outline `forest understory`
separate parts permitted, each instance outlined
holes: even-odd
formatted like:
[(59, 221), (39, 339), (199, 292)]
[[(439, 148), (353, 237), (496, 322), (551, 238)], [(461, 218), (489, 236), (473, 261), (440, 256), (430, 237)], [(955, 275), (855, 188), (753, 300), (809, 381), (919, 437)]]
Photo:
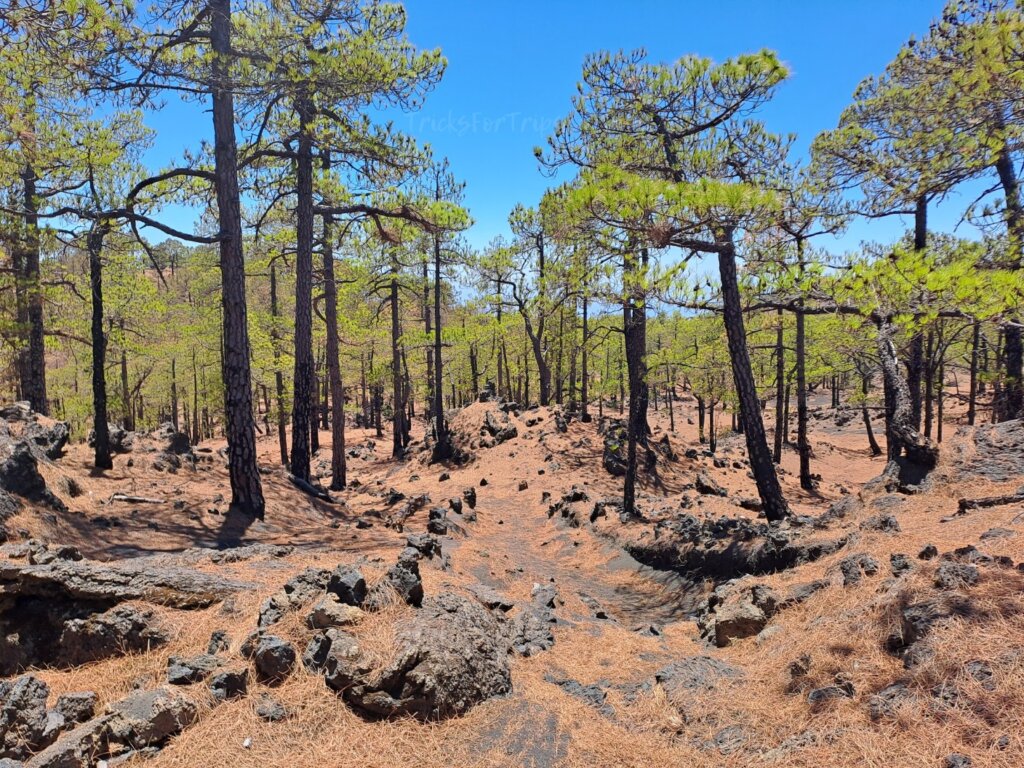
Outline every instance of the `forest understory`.
[[(970, 510), (958, 500), (1018, 495), (1024, 462), (1024, 426), (1019, 421), (955, 428), (941, 463), (918, 489), (888, 492), (878, 478), (886, 464), (866, 447), (861, 424), (820, 394), (810, 403), (815, 465), (821, 476), (815, 492), (800, 491), (796, 451), (787, 446), (779, 472), (794, 516), (769, 528), (759, 516), (740, 434), (724, 433), (714, 456), (698, 440), (695, 401), (681, 392), (670, 432), (665, 408), (651, 414), (658, 460), (639, 480), (637, 517), (621, 520), (621, 482), (601, 464), (610, 422), (567, 420), (560, 410), (475, 403), (453, 417), (455, 440), (475, 457), (464, 465), (437, 466), (418, 442), (407, 460), (394, 460), (373, 430), (350, 431), (350, 488), (328, 501), (312, 498), (274, 466), (275, 438), (258, 441), (268, 504), (265, 521), (234, 519), (224, 503), (227, 474), (220, 441), (207, 441), (184, 453), (181, 468), (165, 467), (167, 433), (138, 438), (105, 472), (92, 471), (87, 445), (73, 444), (54, 460), (39, 451), (38, 468), (56, 499), (15, 497), (21, 509), (4, 524), (12, 540), (0, 547), (0, 614), (9, 653), (43, 610), (66, 622), (58, 596), (86, 595), (90, 575), (63, 573), (61, 567), (140, 565), (144, 573), (168, 573), (160, 589), (118, 595), (79, 613), (86, 622), (125, 608), (136, 612), (122, 650), (96, 629), (87, 643), (59, 644), (24, 672), (45, 685), (36, 692), (44, 720), (63, 695), (92, 691), (95, 719), (61, 729), (16, 755), (30, 766), (141, 763), (148, 765), (503, 765), (925, 766), (952, 765), (1017, 766), (1022, 761), (1022, 529), (1024, 498)], [(308, 658), (312, 639), (339, 632), (354, 643), (367, 677), (403, 669), (401, 684), (389, 682), (388, 704), (333, 686), (341, 662), (320, 667)], [(148, 729), (133, 721), (132, 738), (99, 737), (89, 729), (140, 691), (168, 691)], [(481, 615), (459, 604), (452, 636), (463, 654), (407, 629), (449, 593), (472, 603)], [(284, 671), (242, 647), (257, 628), (295, 651)], [(358, 569), (368, 586), (359, 609), (349, 590), (299, 574), (347, 572)], [(35, 713), (24, 701), (20, 711), (3, 710), (9, 729), (0, 745), (12, 751)], [(412, 543), (423, 597), (395, 574)], [(224, 671), (241, 675), (243, 692), (217, 699)], [(214, 578), (200, 599), (187, 577), (196, 573)], [(42, 416), (8, 422), (15, 438), (28, 423), (52, 424)], [(322, 447), (313, 465), (326, 475), (330, 450)], [(51, 596), (47, 606), (26, 609), (32, 594)], [(395, 665), (414, 646), (416, 662)], [(505, 425), (497, 444), (489, 425)], [(59, 586), (32, 591), (49, 577)]]

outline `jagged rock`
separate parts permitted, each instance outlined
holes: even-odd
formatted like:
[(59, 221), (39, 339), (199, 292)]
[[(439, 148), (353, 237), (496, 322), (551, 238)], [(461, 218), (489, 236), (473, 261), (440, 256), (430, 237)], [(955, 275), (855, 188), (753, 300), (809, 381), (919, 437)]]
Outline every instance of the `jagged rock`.
[(923, 652), (919, 645), (936, 625), (942, 623), (953, 614), (953, 609), (940, 599), (929, 599), (904, 605), (900, 611), (900, 627), (886, 640), (886, 646), (890, 652), (903, 657), (905, 666), (912, 667), (921, 659)]
[(484, 420), (484, 429), (493, 437), (495, 445), (500, 444), (506, 441), (517, 437), (518, 433), (516, 426), (512, 423), (507, 414), (499, 410), (489, 410), (485, 413)]
[(953, 753), (944, 757), (944, 768), (971, 768), (973, 761), (969, 756), (958, 753)]
[(457, 514), (462, 514), (463, 508), (463, 500), (457, 497), (453, 497), (449, 499), (449, 506), (452, 511)]
[(66, 422), (54, 422), (48, 426), (38, 421), (28, 421), (23, 432), (23, 436), (39, 454), (51, 460), (55, 460), (61, 457), (70, 436), (70, 425)]
[(879, 570), (879, 564), (875, 558), (865, 553), (858, 553), (845, 558), (839, 563), (839, 567), (843, 576), (843, 582), (844, 586), (851, 586), (860, 582), (862, 574), (869, 576), (877, 574)]
[(276, 636), (259, 634), (244, 645), (242, 650), (243, 654), (252, 660), (255, 667), (257, 679), (268, 684), (278, 684), (284, 681), (294, 669), (297, 657), (294, 647), (289, 643)]
[(678, 660), (659, 670), (655, 675), (655, 682), (662, 686), (669, 700), (676, 705), (682, 705), (692, 698), (693, 692), (714, 690), (724, 680), (734, 680), (743, 676), (742, 670), (723, 661), (707, 656), (690, 656)]
[(102, 613), (83, 619), (73, 619), (66, 622), (59, 639), (59, 658), (64, 664), (77, 665), (123, 653), (146, 651), (167, 642), (169, 638), (165, 632), (155, 625), (155, 614), (149, 610), (142, 610), (130, 605), (120, 605)]
[[(127, 453), (133, 450), (137, 438), (136, 433), (128, 431), (114, 424), (108, 424), (108, 432), (110, 448), (113, 453)], [(95, 447), (95, 432), (91, 428), (87, 434), (87, 443), (90, 448)]]
[(429, 559), (442, 556), (442, 549), (440, 543), (436, 537), (428, 533), (429, 534), (409, 534), (406, 538), (407, 546), (417, 550), (420, 554)]
[(441, 536), (447, 535), (448, 531), (448, 524), (446, 520), (446, 510), (440, 507), (433, 507), (428, 514), (428, 518), (427, 531), (431, 534)]
[(95, 757), (106, 747), (106, 726), (111, 716), (107, 715), (91, 719), (71, 730), (65, 732), (52, 744), (42, 751), (36, 754), (25, 764), (25, 768), (91, 768), (96, 764)]
[(615, 477), (625, 476), (628, 466), (626, 458), (628, 432), (625, 422), (616, 420), (607, 422), (603, 436), (603, 449), (602, 464), (605, 470)]
[(551, 648), (555, 641), (551, 626), (556, 620), (554, 613), (557, 592), (553, 586), (536, 584), (533, 589), (531, 602), (524, 606), (513, 622), (511, 636), (513, 650), (520, 655), (529, 656)]
[(864, 502), (855, 496), (846, 496), (833, 503), (824, 514), (815, 521), (814, 525), (819, 528), (825, 528), (835, 521), (851, 517), (864, 508)]
[(896, 517), (890, 514), (880, 514), (868, 518), (859, 526), (863, 530), (872, 530), (887, 533), (897, 533), (902, 530)]
[(257, 622), (257, 626), (262, 629), (270, 626), (282, 620), (290, 607), (290, 602), (282, 591), (272, 595), (263, 601), (260, 607)]
[(720, 581), (742, 575), (755, 575), (783, 570), (799, 564), (810, 562), (837, 551), (846, 545), (848, 538), (826, 539), (812, 527), (796, 526), (792, 524), (773, 525), (744, 518), (725, 517), (700, 520), (691, 515), (675, 514), (670, 518), (659, 520), (652, 527), (653, 536), (629, 537), (622, 543), (626, 551), (641, 563), (662, 570), (670, 570)]
[(905, 682), (896, 682), (885, 687), (869, 698), (867, 705), (869, 716), (874, 722), (895, 717), (901, 704), (911, 700), (913, 696)]
[[(478, 702), (511, 691), (511, 679), (505, 642), (497, 620), (479, 604), (451, 592), (428, 599), (396, 633), (397, 652), (393, 661), (373, 679), (359, 679), (341, 690), (343, 697), (355, 706), (378, 715), (388, 716), (408, 714), (423, 720), (435, 720), (463, 714)], [(331, 666), (329, 662), (328, 673), (330, 682)]]
[(81, 723), (90, 719), (95, 715), (95, 711), (98, 700), (96, 693), (89, 691), (64, 694), (58, 697), (54, 709), (64, 718), (67, 723)]
[(623, 508), (622, 501), (617, 499), (605, 499), (596, 502), (589, 518), (590, 522), (593, 523), (600, 517), (607, 517), (608, 512), (611, 511), (617, 514), (621, 515)]
[(222, 665), (221, 660), (212, 655), (204, 654), (188, 658), (184, 658), (177, 656), (169, 656), (167, 666), (167, 679), (170, 684), (177, 685), (186, 685), (202, 681)]
[(733, 585), (727, 584), (718, 587), (698, 609), (698, 626), (701, 636), (718, 647), (726, 646), (734, 639), (739, 639), (756, 635), (764, 628), (779, 606), (780, 600), (773, 590), (761, 584), (748, 585), (737, 588)]
[(14, 445), (10, 456), (0, 464), (0, 489), (32, 501), (40, 502), (60, 512), (67, 512), (67, 506), (47, 488), (45, 480), (39, 472), (37, 459), (26, 441), (20, 441)]
[(601, 714), (610, 717), (615, 715), (615, 709), (606, 703), (607, 693), (600, 685), (593, 684), (585, 685), (575, 680), (567, 678), (559, 678), (546, 674), (544, 680), (557, 686), (570, 695), (582, 701), (595, 709)]
[(332, 574), (328, 569), (308, 567), (285, 583), (283, 590), (288, 597), (292, 605), (298, 605), (309, 601), (324, 593)]
[(424, 595), (423, 586), (418, 563), (421, 555), (417, 550), (411, 547), (407, 547), (400, 553), (397, 563), (388, 570), (383, 580), (377, 584), (367, 597), (366, 603), (369, 610), (378, 610), (388, 602), (388, 592), (392, 590), (406, 603), (417, 607), (421, 605)]
[(922, 549), (918, 555), (918, 558), (922, 560), (929, 560), (938, 556), (938, 550), (936, 546), (932, 544), (928, 544)]
[(209, 689), (214, 699), (218, 701), (226, 701), (246, 696), (249, 674), (248, 669), (225, 670), (212, 675), (209, 680)]
[(890, 555), (890, 568), (894, 577), (899, 577), (913, 570), (914, 564), (907, 555), (900, 553), (894, 553)]
[(111, 716), (106, 729), (110, 740), (134, 749), (140, 749), (161, 744), (198, 720), (198, 709), (192, 701), (180, 693), (163, 688), (136, 692), (110, 706), (107, 710)]
[(0, 560), (0, 600), (31, 597), (110, 604), (131, 600), (152, 601), (178, 608), (196, 608), (205, 607), (252, 585), (226, 579), (222, 576), (209, 574), (183, 567), (157, 564), (154, 558), (138, 558), (111, 564), (62, 560), (42, 565), (28, 565)]
[(979, 539), (983, 541), (998, 539), (1012, 538), (1016, 535), (1014, 531), (1010, 529), (1000, 527), (996, 527), (987, 530), (981, 534), (980, 533)]
[(477, 493), (474, 487), (471, 486), (464, 489), (462, 493), (463, 494), (463, 498), (471, 510), (476, 508), (477, 498)]
[(361, 606), (366, 598), (367, 591), (365, 579), (359, 570), (351, 566), (339, 565), (331, 575), (326, 589), (330, 593), (336, 595), (341, 603), (354, 606)]
[(226, 630), (215, 630), (211, 635), (206, 652), (212, 655), (229, 650), (229, 639)]
[(287, 717), (287, 711), (283, 705), (275, 699), (264, 694), (260, 698), (255, 709), (256, 715), (263, 720), (269, 722), (277, 722), (283, 720)]
[(81, 552), (75, 547), (66, 545), (51, 547), (44, 543), (31, 548), (28, 554), (28, 563), (34, 565), (51, 563), (59, 560), (78, 561), (83, 559)]
[(476, 584), (469, 587), (469, 591), (482, 605), (491, 610), (499, 610), (505, 614), (514, 607), (515, 603), (510, 599), (491, 588), (480, 584)]
[(47, 711), (46, 706), (49, 690), (46, 683), (32, 675), (24, 675), (10, 681), (0, 681), (0, 757), (23, 760), (40, 747), (45, 746), (44, 737), (47, 727)]
[(943, 562), (937, 569), (934, 582), (936, 587), (943, 590), (954, 590), (975, 585), (979, 579), (979, 571), (974, 565), (952, 562)]
[(694, 487), (697, 492), (706, 495), (713, 495), (723, 497), (727, 496), (727, 491), (723, 488), (705, 471), (702, 470), (697, 473), (695, 480)]
[(192, 454), (192, 444), (187, 434), (175, 430), (171, 422), (165, 422), (153, 432), (153, 437), (162, 443), (161, 452), (178, 455)]
[(364, 613), (362, 609), (341, 602), (337, 595), (330, 593), (316, 604), (307, 617), (307, 625), (313, 629), (326, 629), (331, 627), (355, 625), (362, 620)]
[(814, 689), (809, 692), (807, 699), (812, 711), (819, 712), (837, 700), (845, 698), (850, 698), (854, 695), (852, 685), (834, 685), (826, 686)]

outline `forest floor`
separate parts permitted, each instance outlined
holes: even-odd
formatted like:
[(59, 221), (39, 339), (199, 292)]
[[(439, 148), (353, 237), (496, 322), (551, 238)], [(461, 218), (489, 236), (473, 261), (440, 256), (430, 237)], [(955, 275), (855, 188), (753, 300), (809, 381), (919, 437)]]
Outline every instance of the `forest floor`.
[[(418, 443), (404, 462), (390, 459), (390, 435), (349, 428), (349, 479), (360, 483), (328, 504), (299, 492), (279, 467), (276, 434), (258, 440), (267, 506), (265, 521), (248, 521), (226, 514), (229, 489), (219, 441), (203, 443), (197, 470), (157, 471), (145, 447), (115, 456), (113, 471), (94, 473), (86, 445), (73, 443), (62, 458), (39, 466), (49, 486), (68, 504), (66, 514), (28, 503), (7, 527), (23, 536), (78, 548), (86, 558), (101, 561), (257, 544), (286, 546), (288, 550), (252, 549), (236, 560), (190, 557), (193, 568), (250, 586), (224, 603), (189, 611), (149, 604), (171, 641), (150, 650), (67, 668), (45, 667), (32, 672), (49, 685), (51, 701), (67, 691), (96, 691), (101, 708), (137, 689), (164, 685), (169, 657), (202, 653), (213, 630), (227, 630), (232, 655), (255, 626), (261, 604), (304, 568), (356, 564), (373, 584), (406, 546), (406, 535), (426, 530), (429, 509), (475, 488), (477, 515), (449, 513), (448, 534), (439, 537), (444, 556), (420, 562), (426, 596), (489, 587), (518, 605), (529, 603), (535, 584), (557, 589), (551, 649), (510, 658), (512, 693), (484, 700), (460, 716), (426, 724), (409, 717), (378, 719), (361, 715), (302, 665), (280, 685), (249, 684), (249, 696), (220, 704), (202, 703), (200, 719), (152, 756), (128, 760), (153, 766), (652, 766), (1019, 766), (1024, 764), (1024, 573), (1001, 558), (1024, 562), (1024, 503), (957, 513), (957, 500), (1014, 493), (1024, 481), (1024, 428), (1003, 434), (1010, 449), (994, 451), (990, 427), (957, 427), (960, 413), (948, 413), (940, 465), (917, 493), (889, 493), (870, 482), (884, 469), (884, 458), (870, 456), (859, 411), (833, 412), (824, 394), (812, 400), (813, 471), (822, 477), (813, 493), (799, 489), (796, 451), (785, 448), (781, 479), (792, 510), (805, 524), (791, 529), (793, 540), (833, 543), (777, 568), (735, 569), (712, 582), (648, 556), (674, 544), (673, 522), (689, 515), (706, 527), (722, 517), (757, 521), (757, 513), (739, 505), (757, 494), (744, 461), (744, 436), (723, 432), (714, 458), (697, 441), (695, 402), (677, 402), (673, 433), (664, 407), (650, 415), (655, 442), (666, 436), (675, 457), (659, 457), (656, 475), (644, 474), (639, 493), (640, 520), (623, 522), (615, 512), (589, 519), (595, 501), (621, 495), (621, 482), (602, 467), (604, 441), (597, 422), (570, 421), (564, 434), (547, 408), (511, 416), (518, 435), (492, 447), (475, 447), (473, 461), (461, 466), (428, 465)], [(756, 584), (785, 596), (810, 583), (815, 588), (770, 610), (717, 647), (700, 633), (714, 613), (706, 598), (717, 585), (727, 606)], [(386, 657), (396, 627), (416, 608), (392, 605), (356, 630), (363, 645)], [(384, 524), (396, 508), (381, 497), (392, 487), (408, 499), (426, 493), (432, 501), (405, 520), (402, 532)], [(476, 403), (454, 417), (464, 444), (474, 440), (493, 404)], [(273, 628), (301, 651), (312, 634), (296, 609)], [(695, 659), (711, 659), (713, 672), (679, 679), (665, 669)], [(289, 715), (271, 723), (256, 714), (262, 694), (273, 695)], [(974, 569), (976, 580), (949, 585), (939, 572), (945, 562)], [(722, 487), (724, 495), (694, 492), (695, 476), (702, 471)], [(329, 432), (322, 432), (314, 469), (330, 467)], [(931, 605), (932, 621), (917, 626), (907, 607)], [(589, 499), (550, 510), (576, 485)], [(23, 556), (16, 543), (0, 547), (0, 566)], [(738, 563), (761, 538), (736, 543)], [(111, 501), (115, 492), (161, 502)], [(68, 477), (78, 486), (75, 497), (61, 495)], [(939, 557), (918, 557), (931, 544)]]

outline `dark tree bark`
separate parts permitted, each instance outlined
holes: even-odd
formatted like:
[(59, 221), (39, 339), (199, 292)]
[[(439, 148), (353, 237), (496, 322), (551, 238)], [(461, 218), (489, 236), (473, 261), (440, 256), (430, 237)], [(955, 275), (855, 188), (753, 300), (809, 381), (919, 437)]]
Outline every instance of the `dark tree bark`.
[(232, 496), (231, 508), (258, 518), (263, 518), (265, 504), (258, 470), (252, 408), (252, 393), (242, 233), (238, 180), (233, 96), (229, 69), (232, 55), (230, 0), (210, 0), (210, 38), (214, 55), (212, 69), (213, 80), (212, 101), (216, 190), (220, 231), (220, 265), (222, 280), (222, 307), (224, 347), (222, 358), (222, 377), (225, 394), (225, 428), (227, 436), (229, 473)]
[[(915, 430), (920, 429), (922, 418), (922, 387), (924, 363), (924, 336), (923, 332), (917, 332), (911, 339), (907, 365), (907, 383), (910, 397), (911, 417)], [(927, 247), (927, 199), (924, 195), (916, 201), (915, 217), (914, 249), (919, 252)]]
[(339, 336), (337, 310), (337, 286), (334, 267), (332, 217), (326, 213), (323, 218), (323, 266), (325, 289), (326, 351), (331, 408), (331, 466), (332, 474), (330, 489), (337, 491), (344, 490), (347, 482), (344, 399), (344, 391), (340, 363)]
[(921, 434), (913, 420), (911, 396), (907, 382), (900, 374), (896, 350), (893, 340), (895, 332), (890, 318), (878, 318), (876, 322), (878, 327), (877, 345), (887, 393), (887, 411), (891, 411), (887, 428), (889, 440), (889, 453), (890, 465), (905, 452), (909, 461), (927, 469), (933, 468), (938, 460), (938, 450), (932, 441)]
[(315, 391), (312, 348), (312, 276), (314, 212), (313, 191), (313, 151), (310, 125), (313, 119), (312, 106), (307, 97), (300, 97), (295, 105), (299, 124), (295, 166), (296, 172), (296, 292), (295, 307), (292, 436), (290, 470), (294, 476), (308, 483), (311, 479), (310, 467), (311, 457), (311, 411)]
[(404, 454), (404, 445), (403, 440), (405, 415), (404, 410), (401, 355), (400, 344), (401, 331), (399, 309), (399, 290), (397, 257), (392, 256), (390, 288), (391, 330), (392, 372), (393, 392), (393, 447), (392, 454), (393, 458), (401, 458)]
[(175, 431), (179, 431), (178, 401), (178, 397), (176, 377), (176, 361), (173, 357), (171, 360), (171, 419), (172, 425)]
[(198, 375), (195, 346), (191, 350), (193, 381), (192, 445), (197, 445), (203, 438), (200, 423), (199, 394)]
[(24, 234), (19, 244), (21, 273), (16, 275), (24, 298), (24, 319), (28, 327), (21, 330), (26, 336), (20, 357), (21, 396), (30, 402), (32, 410), (44, 415), (49, 415), (46, 382), (43, 301), (40, 273), (40, 247), (38, 207), (36, 192), (36, 174), (31, 166), (26, 166), (22, 173), (24, 220)]
[(783, 416), (785, 393), (784, 340), (784, 312), (780, 308), (777, 312), (777, 323), (775, 352), (776, 356), (776, 394), (773, 457), (773, 461), (777, 464), (781, 462), (785, 427)]
[(104, 239), (108, 231), (106, 225), (96, 222), (88, 233), (87, 248), (89, 256), (92, 312), (91, 325), (92, 358), (92, 380), (94, 423), (94, 462), (97, 469), (113, 469), (108, 426), (107, 399), (105, 376), (106, 342), (103, 319), (102, 266), (101, 257)]
[[(1003, 349), (1005, 380), (998, 399), (994, 404), (996, 418), (1001, 421), (1017, 418), (1024, 414), (1024, 339), (1018, 317), (1014, 319), (1003, 327), (1004, 338)], [(996, 168), (1005, 197), (1005, 217), (1010, 248), (1010, 260), (1007, 266), (1016, 272), (1024, 268), (1024, 207), (1021, 200), (1020, 186), (1010, 149), (1005, 144), (998, 156)]]
[(870, 449), (873, 456), (881, 455), (882, 451), (875, 438), (867, 405), (867, 398), (869, 391), (870, 375), (866, 374), (862, 374), (861, 381), (861, 388), (863, 397), (861, 410)]
[(276, 320), (280, 316), (278, 302), (276, 264), (270, 263), (270, 290), (271, 312), (272, 316), (275, 320), (271, 335), (275, 365), (275, 391), (277, 411), (277, 430), (281, 464), (288, 467), (288, 450), (286, 428), (286, 417), (283, 373), (280, 368), (280, 351), (279, 346), (281, 342)]
[(934, 418), (934, 399), (936, 366), (933, 360), (935, 353), (935, 344), (933, 331), (929, 331), (926, 335), (924, 364), (924, 436), (931, 438)]
[(427, 396), (424, 409), (424, 417), (429, 426), (432, 419), (432, 410), (434, 406), (434, 389), (435, 383), (434, 370), (434, 350), (432, 342), (432, 316), (430, 300), (429, 259), (425, 254), (422, 266), (422, 309), (425, 333), (427, 339), (426, 362)]
[(119, 323), (122, 337), (120, 360), (121, 394), (123, 414), (123, 428), (128, 431), (133, 431), (135, 427), (134, 420), (134, 412), (131, 401), (131, 397), (129, 385), (126, 351), (124, 347), (125, 327), (125, 322), (122, 317)]
[(641, 276), (646, 273), (647, 253), (643, 250), (638, 266), (636, 254), (627, 254), (624, 263), (626, 297), (623, 306), (623, 330), (627, 370), (629, 382), (629, 415), (627, 421), (627, 466), (624, 485), (623, 513), (628, 516), (635, 515), (635, 486), (638, 467), (637, 454), (638, 442), (646, 445), (650, 430), (647, 419), (649, 393), (648, 389), (646, 359), (646, 314), (644, 289)]
[[(811, 451), (808, 435), (808, 410), (807, 403), (805, 314), (803, 310), (803, 298), (797, 300), (795, 315), (796, 327), (795, 340), (797, 408), (797, 448), (799, 459), (799, 478), (801, 487), (805, 490), (812, 490), (814, 486), (810, 468), (810, 459)], [(800, 272), (804, 269), (803, 253), (804, 241), (801, 236), (796, 240)]]
[(589, 336), (588, 313), (588, 297), (585, 290), (582, 297), (582, 338), (581, 361), (581, 403), (580, 420), (584, 423), (590, 422), (591, 418), (588, 409), (590, 395), (589, 390), (589, 360), (588, 356)]
[(442, 347), (441, 286), (441, 250), (439, 238), (435, 234), (434, 241), (434, 334), (433, 343), (434, 379), (432, 389), (434, 400), (432, 408), (432, 417), (434, 425), (434, 460), (445, 460), (451, 457), (452, 451), (451, 441), (443, 405), (443, 370)]
[(970, 362), (969, 396), (968, 400), (967, 421), (968, 425), (974, 425), (976, 420), (977, 398), (979, 389), (978, 384), (979, 349), (980, 335), (980, 325), (977, 321), (973, 323)]
[(780, 521), (789, 513), (768, 447), (756, 388), (747, 347), (740, 292), (738, 282), (735, 251), (730, 231), (726, 238), (720, 241), (719, 266), (723, 300), (723, 317), (727, 335), (735, 388), (745, 423), (745, 435), (749, 461), (765, 514), (769, 521)]

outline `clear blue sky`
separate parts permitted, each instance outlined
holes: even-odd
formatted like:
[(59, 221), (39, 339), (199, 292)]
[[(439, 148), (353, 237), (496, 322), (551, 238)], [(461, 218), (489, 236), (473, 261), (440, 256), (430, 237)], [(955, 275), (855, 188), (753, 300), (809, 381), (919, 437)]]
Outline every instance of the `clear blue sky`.
[[(668, 61), (690, 52), (719, 59), (765, 47), (775, 49), (793, 73), (761, 115), (773, 132), (798, 134), (797, 149), (803, 153), (816, 133), (834, 126), (858, 82), (867, 75), (880, 72), (911, 34), (922, 34), (941, 9), (943, 0), (640, 0), (573, 2), (564, 0), (406, 0), (409, 38), (419, 47), (441, 47), (449, 62), (447, 73), (420, 112), (398, 115), (395, 125), (432, 146), (436, 154), (449, 157), (455, 174), (466, 181), (466, 202), (476, 222), (468, 237), (476, 247), (507, 231), (507, 214), (516, 203), (535, 204), (552, 180), (539, 173), (532, 147), (543, 145), (556, 120), (566, 114), (587, 52), (645, 47), (653, 60)], [(152, 156), (156, 162), (165, 162), (209, 132), (209, 119), (194, 106), (174, 105), (150, 121), (161, 134)], [(852, 248), (863, 239), (886, 240), (896, 237), (908, 223), (894, 220), (870, 223), (858, 221), (832, 249)], [(930, 223), (934, 229), (952, 230), (968, 199), (962, 195), (932, 214)]]

